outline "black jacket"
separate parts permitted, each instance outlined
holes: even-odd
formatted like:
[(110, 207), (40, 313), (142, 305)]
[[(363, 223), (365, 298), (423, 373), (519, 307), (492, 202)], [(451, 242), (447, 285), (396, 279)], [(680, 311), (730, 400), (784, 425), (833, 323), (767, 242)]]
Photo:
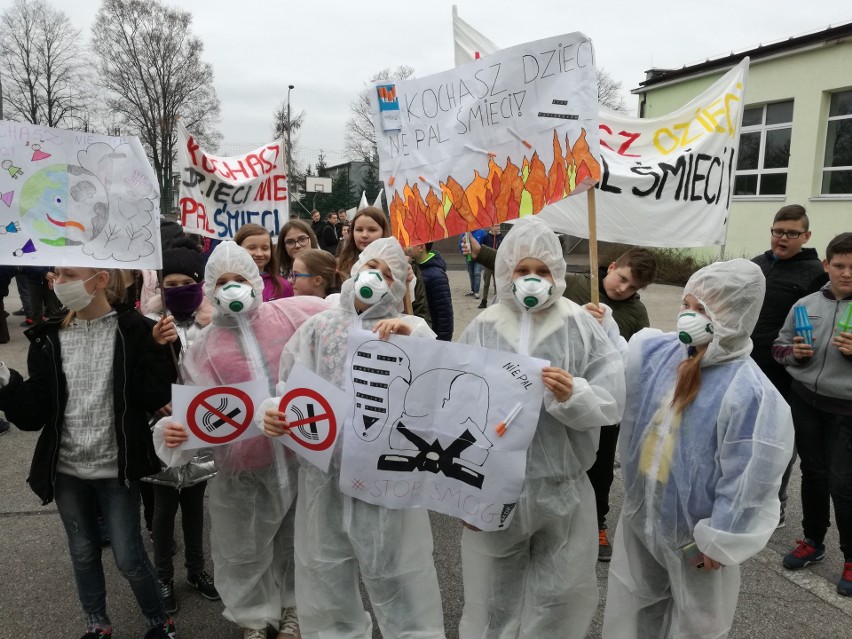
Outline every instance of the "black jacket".
[[(139, 314), (135, 309), (118, 310), (118, 330), (113, 361), (113, 397), (116, 437), (118, 448), (118, 480), (125, 482), (154, 474), (162, 469), (154, 449), (147, 415), (169, 403), (172, 383), (177, 377), (168, 346), (157, 345), (152, 338), (153, 322)], [(9, 420), (22, 430), (42, 430), (35, 448), (28, 481), (32, 490), (47, 504), (53, 500), (55, 479), (63, 420), (68, 397), (66, 377), (62, 369), (59, 334), (62, 318), (56, 318), (35, 326), (25, 332), (31, 343), (28, 355), (29, 377), (25, 382), (19, 372), (12, 369), (10, 383), (0, 390), (0, 406)]]
[(437, 339), (445, 341), (452, 341), (454, 321), (452, 298), (449, 282), (446, 272), (446, 262), (439, 252), (432, 252), (426, 261), (418, 264), (421, 273), (432, 322), (432, 329), (437, 335)]
[(766, 292), (758, 320), (751, 336), (755, 348), (762, 347), (770, 348), (777, 337), (792, 306), (800, 299), (819, 290), (828, 279), (816, 249), (804, 248), (796, 256), (783, 260), (777, 260), (770, 249), (751, 260), (760, 267), (766, 277)]

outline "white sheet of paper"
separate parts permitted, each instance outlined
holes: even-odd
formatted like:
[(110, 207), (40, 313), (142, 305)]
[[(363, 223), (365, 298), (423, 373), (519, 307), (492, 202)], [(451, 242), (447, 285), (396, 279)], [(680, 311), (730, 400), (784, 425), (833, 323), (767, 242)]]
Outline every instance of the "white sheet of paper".
[[(352, 331), (349, 338), (347, 390), (356, 397), (354, 407), (344, 420), (340, 486), (342, 493), (388, 508), (423, 507), (457, 517), (481, 529), (492, 531), (508, 527), (523, 485), (527, 452), (538, 422), (544, 390), (540, 372), (548, 361), (482, 348), (415, 337), (394, 337), (385, 342), (366, 331)], [(501, 438), (496, 427), (519, 406), (519, 412)]]
[(198, 386), (172, 385), (172, 396), (173, 416), (187, 428), (189, 439), (177, 448), (181, 449), (194, 449), (221, 445), (253, 438), (263, 433), (252, 424), (257, 406), (270, 396), (266, 380), (257, 380), (238, 384), (226, 384), (211, 386)]
[(352, 397), (334, 386), (302, 365), (297, 363), (292, 369), (286, 383), (284, 395), (279, 400), (279, 410), (285, 413), (291, 425), (291, 435), (274, 438), (312, 464), (327, 472), (338, 436), (345, 417), (352, 407)]
[(156, 177), (140, 141), (135, 137), (114, 137), (0, 120), (0, 242), (0, 264), (19, 266), (73, 266), (103, 268), (159, 269), (163, 265), (159, 229), (159, 190)]

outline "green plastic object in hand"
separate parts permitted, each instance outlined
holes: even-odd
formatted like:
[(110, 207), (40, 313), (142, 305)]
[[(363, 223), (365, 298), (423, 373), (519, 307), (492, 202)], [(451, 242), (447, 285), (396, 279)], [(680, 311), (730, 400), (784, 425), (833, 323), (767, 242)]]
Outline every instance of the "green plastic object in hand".
[(836, 330), (837, 333), (845, 332), (848, 333), (852, 332), (852, 301), (846, 305), (846, 308), (842, 316), (837, 325)]

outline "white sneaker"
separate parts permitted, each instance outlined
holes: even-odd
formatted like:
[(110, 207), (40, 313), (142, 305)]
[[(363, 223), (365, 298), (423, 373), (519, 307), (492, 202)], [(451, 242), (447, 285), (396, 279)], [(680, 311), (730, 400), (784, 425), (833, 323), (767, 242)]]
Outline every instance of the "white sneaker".
[(243, 639), (267, 639), (267, 634), (265, 629), (262, 630), (258, 629), (244, 628)]
[(297, 611), (296, 607), (288, 607), (283, 610), (282, 620), (278, 631), (277, 639), (301, 639)]

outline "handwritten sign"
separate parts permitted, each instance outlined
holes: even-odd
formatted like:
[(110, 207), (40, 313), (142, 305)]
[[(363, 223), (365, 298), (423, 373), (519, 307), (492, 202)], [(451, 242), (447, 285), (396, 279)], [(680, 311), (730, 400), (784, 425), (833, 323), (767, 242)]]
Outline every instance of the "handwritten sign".
[[(380, 162), (380, 174), (386, 185), (393, 233), (404, 246), (448, 237), (539, 212), (546, 205), (588, 189), (599, 180), (596, 75), (592, 42), (579, 32), (516, 46), (445, 72), (422, 78), (377, 86), (372, 100)], [(399, 130), (392, 129), (388, 119), (394, 100), (399, 106)]]
[[(741, 116), (749, 60), (745, 59), (705, 91), (681, 108), (665, 116), (654, 118), (634, 118), (602, 109), (600, 128), (602, 176), (597, 199), (597, 231), (599, 240), (660, 247), (693, 247), (725, 244), (738, 152)], [(573, 202), (566, 200), (546, 207), (539, 216), (555, 230), (587, 238), (586, 210)]]
[(23, 266), (87, 266), (99, 268), (160, 268), (162, 263), (159, 235), (159, 191), (154, 173), (137, 137), (114, 137), (50, 128), (24, 123), (0, 121), (0, 264)]
[(540, 372), (546, 361), (482, 348), (411, 337), (380, 340), (367, 331), (352, 331), (349, 338), (347, 391), (354, 397), (354, 406), (343, 424), (343, 443), (340, 476), (340, 491), (359, 499), (390, 508), (422, 507), (454, 516), (485, 530), (499, 530), (510, 525), (524, 479), (527, 452), (538, 422), (544, 388)]
[(284, 140), (277, 140), (243, 155), (230, 157), (215, 156), (205, 151), (183, 125), (178, 125), (177, 167), (180, 172), (180, 222), (186, 232), (218, 239), (232, 239), (240, 226), (250, 223), (258, 224), (266, 228), (273, 236), (277, 236), (286, 219), (289, 195)]
[[(745, 59), (692, 101), (669, 115), (655, 118), (636, 118), (601, 108), (599, 130), (600, 140), (601, 184), (596, 199), (598, 240), (659, 247), (694, 247), (724, 244), (739, 143), (739, 132), (749, 60)], [(538, 216), (555, 230), (580, 237), (588, 237), (588, 216), (586, 204), (568, 197), (545, 207)], [(458, 65), (485, 55), (481, 63), (486, 64), (500, 49), (482, 34), (454, 15), (455, 58)]]

